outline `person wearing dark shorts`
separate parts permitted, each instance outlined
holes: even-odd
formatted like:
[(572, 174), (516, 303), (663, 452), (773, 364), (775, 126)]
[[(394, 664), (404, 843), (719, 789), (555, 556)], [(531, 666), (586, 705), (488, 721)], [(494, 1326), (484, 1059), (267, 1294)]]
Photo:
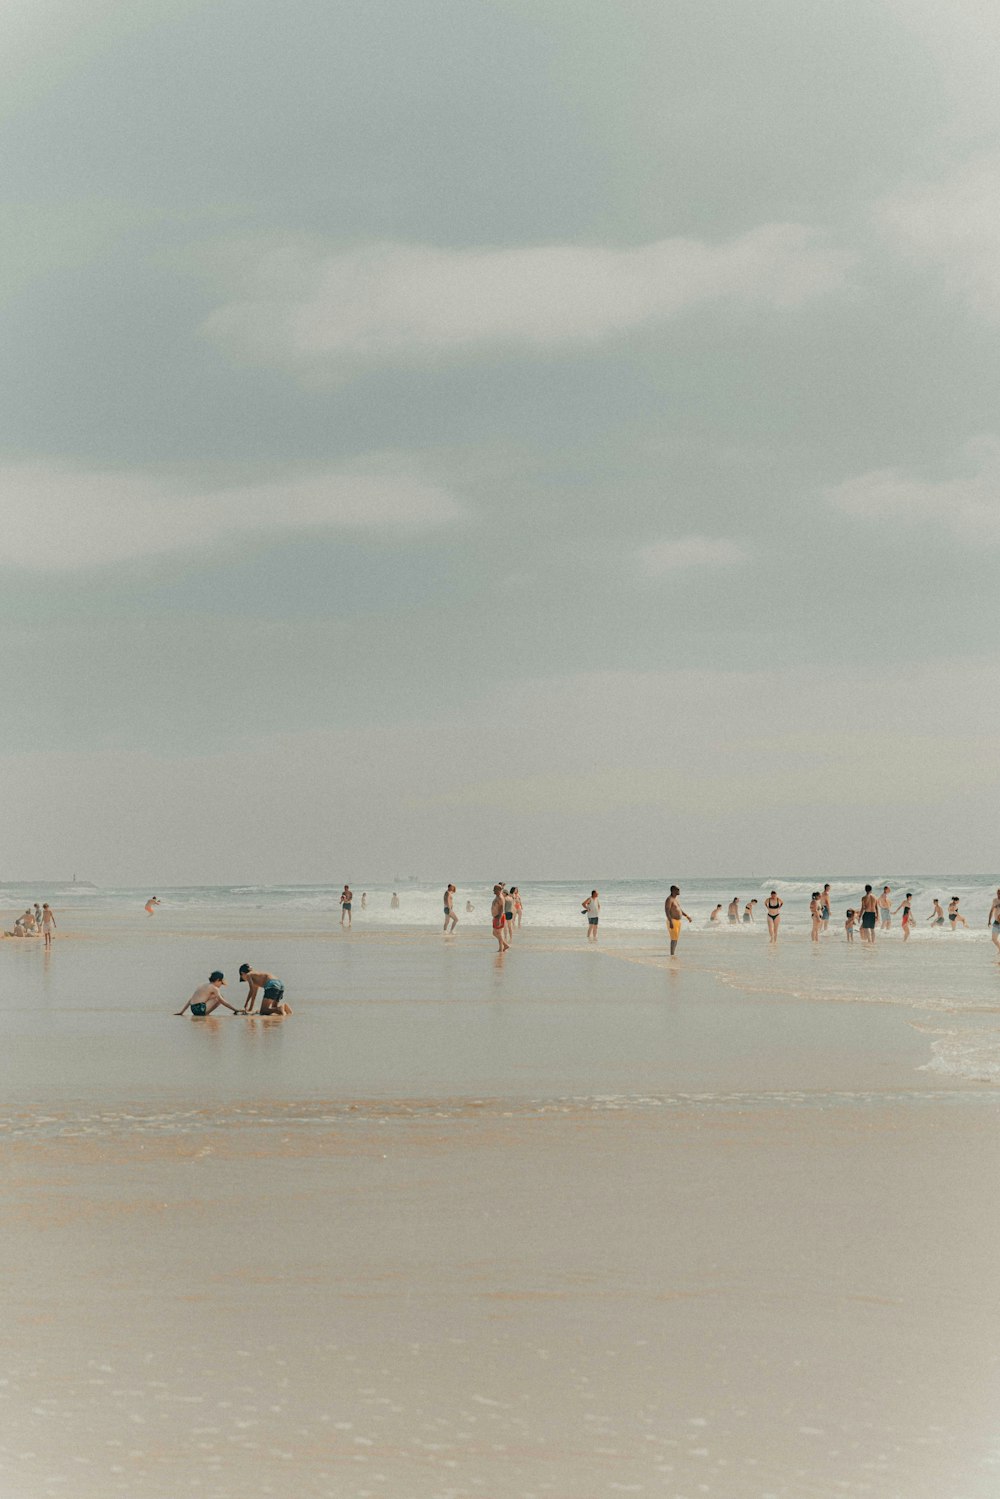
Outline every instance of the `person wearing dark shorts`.
[(871, 885), (866, 883), (865, 892), (860, 902), (861, 924), (861, 930), (860, 934), (862, 942), (874, 945), (876, 930), (879, 918), (878, 900), (873, 894)]
[(226, 1001), (221, 994), (221, 987), (225, 986), (224, 974), (220, 971), (213, 971), (209, 977), (208, 982), (198, 987), (180, 1012), (174, 1012), (180, 1017), (189, 1009), (193, 1017), (204, 1018), (218, 1008), (223, 1007), (235, 1014), (240, 1012)]
[(582, 904), (583, 912), (587, 915), (588, 925), (588, 941), (597, 942), (600, 911), (600, 903), (598, 891), (592, 890), (591, 895), (583, 900)]
[(265, 971), (254, 971), (249, 964), (242, 964), (239, 971), (240, 982), (245, 983), (250, 987), (245, 1004), (245, 1014), (252, 1014), (257, 993), (261, 994), (260, 1014), (264, 1016), (278, 1014), (291, 1014), (291, 1009), (284, 1000), (284, 984), (274, 975)]

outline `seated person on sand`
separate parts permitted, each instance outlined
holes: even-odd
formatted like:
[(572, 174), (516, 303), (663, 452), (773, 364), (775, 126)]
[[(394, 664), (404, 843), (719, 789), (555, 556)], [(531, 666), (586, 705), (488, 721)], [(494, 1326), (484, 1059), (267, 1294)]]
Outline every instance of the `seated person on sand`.
[(292, 1013), (291, 1008), (284, 1000), (284, 986), (282, 981), (269, 972), (252, 970), (249, 964), (242, 964), (239, 971), (240, 982), (247, 983), (249, 990), (245, 1005), (244, 1013), (252, 1014), (257, 993), (261, 990), (261, 1004), (259, 1013), (263, 1016), (272, 1015), (288, 1015)]
[(25, 935), (37, 935), (37, 925), (32, 911), (29, 907), (23, 915), (21, 919), (23, 925)]
[(180, 1012), (174, 1012), (180, 1017), (190, 1008), (192, 1017), (200, 1018), (208, 1015), (221, 1006), (235, 1014), (240, 1012), (224, 999), (220, 991), (225, 984), (224, 976), (221, 971), (214, 971), (210, 976), (208, 982), (198, 987)]

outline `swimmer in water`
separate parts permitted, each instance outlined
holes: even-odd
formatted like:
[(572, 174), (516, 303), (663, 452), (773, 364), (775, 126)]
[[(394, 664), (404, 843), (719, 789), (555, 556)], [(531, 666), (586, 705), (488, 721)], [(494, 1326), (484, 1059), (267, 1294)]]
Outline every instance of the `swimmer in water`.
[(717, 924), (720, 922), (721, 913), (723, 908), (721, 902), (712, 911), (709, 919), (710, 923)]
[(146, 902), (144, 909), (147, 915), (151, 915), (154, 914), (155, 907), (161, 903), (158, 897), (154, 896)]
[(756, 898), (752, 898), (746, 905), (742, 918), (743, 924), (755, 924), (754, 908), (758, 902)]
[(738, 897), (734, 897), (727, 908), (729, 924), (738, 924), (739, 920), (740, 904)]
[(393, 892), (390, 903), (390, 910), (398, 910), (400, 907), (400, 901), (397, 893)]
[(845, 930), (846, 940), (850, 943), (854, 943), (854, 930), (856, 922), (856, 913), (853, 908), (848, 908), (846, 913)]
[(235, 1014), (240, 1012), (224, 999), (220, 992), (225, 983), (222, 971), (214, 971), (210, 976), (208, 982), (198, 987), (183, 1008), (175, 1014), (182, 1017), (189, 1008), (193, 1018), (203, 1018), (221, 1006)]
[(945, 915), (938, 899), (933, 897), (933, 910), (927, 921), (937, 926), (943, 926), (945, 923)]
[(361, 899), (361, 909), (363, 910), (367, 909), (367, 893), (363, 891)]
[(769, 939), (770, 944), (777, 944), (783, 901), (778, 895), (776, 891), (772, 890), (765, 904), (765, 909), (767, 916)]

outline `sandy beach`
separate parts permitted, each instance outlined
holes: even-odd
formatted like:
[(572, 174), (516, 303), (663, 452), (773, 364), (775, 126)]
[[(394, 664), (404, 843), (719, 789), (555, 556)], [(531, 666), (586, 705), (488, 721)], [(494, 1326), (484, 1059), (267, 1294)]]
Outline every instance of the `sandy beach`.
[[(78, 912), (47, 959), (33, 944), (7, 944), (2, 1177), (10, 1313), (3, 1334), (1, 1476), (8, 1499), (276, 1495), (589, 1499), (621, 1492), (726, 1499), (854, 1495), (888, 1499), (991, 1499), (1000, 1478), (998, 1315), (994, 1262), (998, 1105), (990, 1083), (935, 1067), (935, 1045), (996, 1018), (981, 1001), (951, 1004), (933, 977), (907, 978), (895, 950), (851, 969), (841, 947), (812, 955), (802, 940), (772, 954), (736, 940), (689, 942), (672, 968), (659, 935), (627, 935), (586, 951), (580, 931), (519, 933), (516, 950), (498, 965), (482, 930), (466, 927), (452, 940), (430, 931), (271, 930), (228, 915), (211, 929)], [(232, 977), (244, 959), (281, 973), (296, 1011), (289, 1020), (172, 1018), (192, 987), (217, 963)], [(957, 981), (982, 952), (951, 953)]]

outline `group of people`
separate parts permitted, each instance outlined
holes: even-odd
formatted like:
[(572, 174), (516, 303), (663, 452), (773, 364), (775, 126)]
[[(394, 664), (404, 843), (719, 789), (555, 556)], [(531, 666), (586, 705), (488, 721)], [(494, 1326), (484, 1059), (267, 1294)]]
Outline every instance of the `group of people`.
[(239, 982), (248, 984), (248, 992), (242, 1010), (230, 1004), (220, 992), (225, 985), (224, 973), (219, 970), (212, 971), (207, 982), (197, 988), (177, 1015), (182, 1016), (189, 1010), (194, 1018), (204, 1018), (221, 1007), (235, 1014), (253, 1015), (258, 993), (260, 997), (260, 1016), (286, 1016), (292, 1013), (290, 1005), (284, 1000), (284, 984), (278, 977), (267, 971), (253, 969), (250, 964), (244, 963), (239, 967)]
[(8, 937), (21, 938), (42, 936), (45, 948), (51, 948), (57, 924), (54, 914), (47, 902), (40, 904), (36, 901), (33, 906), (29, 906), (22, 915), (14, 921), (13, 928), (4, 934)]
[[(853, 943), (856, 929), (862, 942), (874, 945), (877, 931), (890, 931), (894, 915), (901, 914), (901, 926), (904, 942), (909, 939), (915, 924), (913, 892), (909, 892), (893, 907), (891, 886), (885, 885), (877, 896), (871, 884), (866, 884), (858, 905), (847, 908), (844, 925), (846, 940)], [(828, 882), (821, 889), (812, 891), (809, 907), (812, 942), (818, 942), (829, 929), (832, 897)], [(937, 897), (932, 898), (932, 910), (924, 921), (936, 927), (946, 927), (953, 932), (960, 926), (968, 928), (968, 922), (959, 909), (960, 896), (952, 896), (946, 913)], [(773, 888), (764, 904), (770, 943), (777, 941), (784, 901)], [(756, 898), (747, 902), (740, 917), (740, 897), (734, 897), (727, 907), (728, 924), (753, 924)], [(1000, 888), (986, 918), (992, 941), (1000, 953)], [(710, 924), (721, 923), (723, 907), (720, 902), (710, 913)]]

